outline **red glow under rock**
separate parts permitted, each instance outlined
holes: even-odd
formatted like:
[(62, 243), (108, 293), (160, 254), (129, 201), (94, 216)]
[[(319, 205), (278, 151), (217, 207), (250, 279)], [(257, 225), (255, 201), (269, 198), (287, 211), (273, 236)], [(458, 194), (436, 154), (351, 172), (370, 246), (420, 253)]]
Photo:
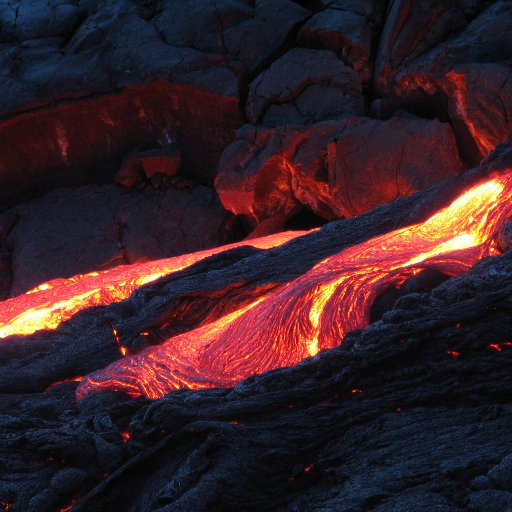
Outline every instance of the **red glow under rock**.
[(144, 395), (150, 398), (158, 398), (175, 389), (186, 388), (194, 389), (231, 386), (252, 375), (276, 368), (294, 365), (304, 358), (340, 344), (348, 331), (368, 326), (371, 306), (376, 296), (383, 290), (427, 268), (437, 269), (450, 275), (461, 275), (482, 258), (491, 254), (492, 236), (512, 214), (512, 176), (508, 174), (489, 179), (469, 189), (451, 204), (422, 223), (399, 229), (348, 248), (326, 259), (302, 276), (259, 298), (249, 305), (213, 322), (167, 340), (162, 345), (150, 347), (138, 354), (121, 360), (86, 377), (77, 389), (78, 399), (93, 391), (112, 390), (122, 391), (133, 396)]

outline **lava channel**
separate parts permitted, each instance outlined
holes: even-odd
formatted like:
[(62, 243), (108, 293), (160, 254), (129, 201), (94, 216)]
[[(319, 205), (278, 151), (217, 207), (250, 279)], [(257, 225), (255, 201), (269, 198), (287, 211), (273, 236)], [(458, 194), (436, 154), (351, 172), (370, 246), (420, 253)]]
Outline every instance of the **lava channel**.
[(209, 256), (241, 246), (251, 246), (262, 249), (270, 249), (308, 232), (302, 231), (289, 231), (193, 253), (170, 258), (135, 264), (118, 266), (104, 271), (81, 274), (68, 279), (56, 279), (42, 284), (20, 296), (12, 298), (0, 303), (0, 338), (15, 335), (28, 335), (42, 329), (54, 329), (78, 312), (88, 307), (106, 305), (126, 299), (138, 288), (159, 278), (181, 270)]
[(492, 237), (512, 213), (512, 173), (483, 181), (464, 192), (448, 206), (421, 223), (387, 233), (346, 249), (322, 261), (304, 275), (257, 299), (252, 304), (208, 324), (166, 340), (161, 345), (149, 347), (138, 354), (124, 358), (84, 378), (77, 389), (77, 398), (81, 399), (88, 393), (104, 390), (121, 391), (133, 396), (142, 395), (154, 399), (180, 388), (228, 387), (252, 375), (280, 367), (295, 365), (304, 358), (315, 355), (318, 351), (339, 345), (348, 331), (367, 326), (373, 301), (381, 291), (404, 280), (426, 268), (436, 269), (450, 275), (461, 275), (482, 258), (497, 253)]

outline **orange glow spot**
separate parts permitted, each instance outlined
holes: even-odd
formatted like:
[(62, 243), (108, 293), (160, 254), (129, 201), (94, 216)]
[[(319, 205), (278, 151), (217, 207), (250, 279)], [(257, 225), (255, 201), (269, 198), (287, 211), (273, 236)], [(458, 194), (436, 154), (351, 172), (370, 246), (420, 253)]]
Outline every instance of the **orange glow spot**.
[(460, 329), (461, 327), (461, 323), (456, 323), (455, 326), (456, 329)]
[(125, 347), (121, 345), (121, 341), (117, 331), (113, 325), (112, 328), (112, 329), (115, 341), (118, 346), (119, 352), (120, 352), (122, 356), (126, 356), (128, 353), (128, 349)]
[(310, 472), (310, 471), (314, 465), (315, 464), (311, 464), (305, 467), (304, 468), (304, 472), (306, 473)]
[(126, 431), (122, 431), (121, 433), (120, 431), (120, 435), (124, 442), (128, 442), (131, 437), (130, 433)]
[(3, 509), (5, 511), (11, 510), (13, 505), (10, 503), (5, 501), (1, 501), (0, 499), (0, 505)]
[(69, 512), (78, 501), (77, 499), (73, 499), (70, 504), (66, 506), (59, 509), (59, 512)]
[(489, 344), (489, 348), (490, 348), (497, 351), (501, 352), (502, 350), (501, 346), (499, 344), (495, 343), (491, 344)]
[(457, 112), (463, 120), (476, 144), (481, 155), (486, 155), (494, 149), (496, 143), (493, 139), (492, 134), (483, 130), (479, 130), (473, 121), (473, 117), (471, 113), (471, 106), (468, 102), (468, 98), (473, 96), (468, 93), (468, 89), (465, 74), (451, 71), (445, 76), (455, 87), (453, 95)]
[(459, 357), (460, 353), (457, 351), (448, 350), (446, 353), (451, 356), (455, 357)]
[(362, 392), (362, 390), (360, 389), (352, 389), (351, 392), (353, 394), (357, 394)]
[(83, 378), (83, 376), (76, 376), (69, 378), (54, 382), (47, 387), (45, 391), (47, 391), (55, 387), (64, 383), (71, 382), (80, 382)]
[(149, 347), (137, 354), (120, 360), (86, 377), (77, 389), (78, 399), (90, 392), (104, 389), (122, 391), (133, 396), (143, 395), (149, 398), (158, 398), (176, 389), (189, 388), (229, 387), (250, 376), (276, 368), (291, 366), (320, 351), (340, 344), (348, 331), (367, 327), (373, 302), (381, 291), (397, 284), (427, 268), (436, 269), (453, 276), (465, 273), (479, 260), (487, 256), (494, 235), (512, 214), (512, 173), (481, 182), (465, 191), (449, 205), (437, 212), (424, 222), (396, 230), (347, 248), (323, 260), (303, 275), (262, 296), (247, 306), (205, 325), (165, 340), (162, 344)]

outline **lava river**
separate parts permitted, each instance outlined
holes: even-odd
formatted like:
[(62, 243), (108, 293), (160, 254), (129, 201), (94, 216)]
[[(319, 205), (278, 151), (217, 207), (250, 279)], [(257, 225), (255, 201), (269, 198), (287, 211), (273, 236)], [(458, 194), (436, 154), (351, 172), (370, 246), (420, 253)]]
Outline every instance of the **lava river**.
[(262, 249), (273, 248), (305, 233), (304, 231), (289, 231), (268, 236), (165, 259), (114, 267), (105, 271), (82, 274), (66, 279), (56, 279), (42, 284), (24, 294), (0, 303), (0, 338), (18, 334), (30, 334), (42, 329), (53, 329), (78, 312), (88, 307), (111, 304), (127, 298), (140, 287), (161, 277), (183, 269), (211, 255), (238, 247), (248, 245)]
[(339, 345), (348, 331), (368, 325), (371, 306), (376, 296), (387, 287), (397, 284), (426, 268), (433, 268), (450, 275), (461, 275), (482, 258), (497, 253), (493, 236), (512, 213), (512, 175), (508, 173), (477, 184), (462, 194), (457, 199), (422, 223), (399, 229), (348, 248), (322, 261), (302, 276), (259, 298), (244, 308), (203, 326), (168, 339), (160, 345), (150, 347), (135, 355), (123, 358), (103, 369), (85, 377), (77, 389), (79, 400), (88, 393), (103, 390), (123, 391), (133, 396), (143, 395), (155, 399), (175, 389), (231, 386), (246, 377), (272, 369), (293, 365), (321, 350)]

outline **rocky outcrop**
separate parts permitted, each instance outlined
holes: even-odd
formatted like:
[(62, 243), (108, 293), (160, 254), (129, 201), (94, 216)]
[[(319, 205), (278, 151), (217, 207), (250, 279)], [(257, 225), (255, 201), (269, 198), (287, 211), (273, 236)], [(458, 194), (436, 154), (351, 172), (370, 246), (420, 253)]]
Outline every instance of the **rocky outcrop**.
[(512, 127), (510, 123), (512, 106), (509, 78), (512, 41), (509, 28), (512, 21), (512, 5), (508, 2), (479, 2), (465, 3), (429, 2), (413, 8), (411, 2), (406, 1), (394, 2), (381, 37), (377, 54), (375, 84), (385, 103), (384, 115), (390, 116), (397, 107), (449, 118), (457, 137), (462, 156), (469, 163), (476, 164), (497, 145), (510, 139)]
[(352, 68), (357, 71), (363, 83), (368, 83), (371, 78), (372, 72), (371, 65), (373, 33), (370, 23), (363, 15), (352, 12), (334, 8), (327, 8), (313, 16), (302, 28), (298, 34), (298, 43), (308, 46), (326, 48), (335, 52)]
[(457, 173), (462, 168), (455, 139), (449, 125), (435, 120), (429, 121), (412, 118), (394, 118), (388, 121), (353, 118), (335, 122), (318, 123), (305, 128), (287, 126), (274, 129), (254, 128), (248, 125), (239, 131), (235, 142), (224, 151), (216, 181), (216, 189), (225, 207), (235, 214), (249, 216), (260, 222), (273, 217), (288, 218), (304, 206), (324, 218), (349, 217), (369, 210), (378, 205), (415, 192)]
[(76, 101), (66, 101), (55, 107), (45, 107), (33, 112), (21, 114), (0, 122), (0, 142), (5, 149), (0, 162), (0, 176), (4, 186), (0, 192), (0, 202), (5, 207), (58, 186), (111, 181), (126, 154), (138, 149), (165, 147), (180, 148), (188, 174), (206, 182), (212, 179), (221, 151), (233, 137), (239, 121), (237, 97), (221, 99), (216, 93), (186, 86), (159, 82), (137, 87), (127, 87), (119, 93)]
[(250, 121), (271, 126), (287, 124), (307, 124), (318, 121), (353, 115), (361, 115), (363, 111), (363, 101), (360, 81), (353, 69), (344, 65), (333, 52), (320, 50), (301, 49), (297, 48), (292, 50), (276, 61), (250, 85), (247, 107), (247, 114)]

